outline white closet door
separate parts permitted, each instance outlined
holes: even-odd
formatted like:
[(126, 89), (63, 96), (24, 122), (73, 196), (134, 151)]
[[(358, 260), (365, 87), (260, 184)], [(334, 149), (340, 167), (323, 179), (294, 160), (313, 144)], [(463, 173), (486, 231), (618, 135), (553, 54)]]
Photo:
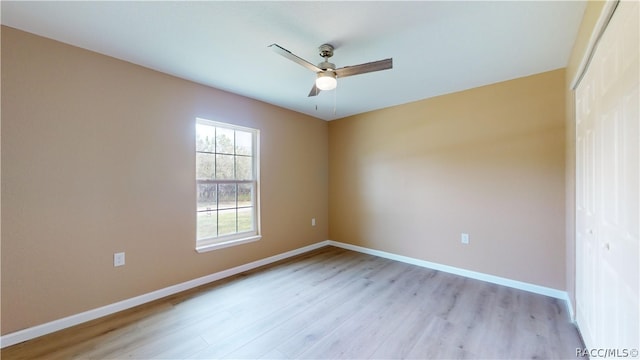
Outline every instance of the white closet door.
[(576, 196), (576, 281), (577, 321), (587, 346), (593, 348), (638, 349), (640, 340), (640, 211), (640, 187), (639, 52), (639, 10), (637, 1), (623, 1), (618, 6), (596, 49), (592, 61), (576, 91), (577, 109), (576, 148)]
[(597, 245), (595, 201), (596, 167), (595, 152), (596, 154), (595, 116), (597, 112), (595, 98), (595, 81), (597, 69), (592, 66), (585, 75), (576, 91), (576, 224), (576, 318), (586, 343), (589, 344), (593, 343), (592, 335), (596, 330), (595, 318), (588, 315), (596, 312), (596, 289), (594, 285), (596, 281)]

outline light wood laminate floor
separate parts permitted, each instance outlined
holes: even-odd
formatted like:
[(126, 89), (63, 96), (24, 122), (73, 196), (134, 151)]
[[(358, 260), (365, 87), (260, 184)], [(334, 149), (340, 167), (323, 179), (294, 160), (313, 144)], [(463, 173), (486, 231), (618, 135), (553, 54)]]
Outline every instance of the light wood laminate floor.
[(4, 349), (1, 353), (2, 359), (343, 359), (464, 359), (531, 359), (576, 358), (576, 349), (583, 346), (576, 329), (568, 320), (564, 303), (556, 299), (333, 247), (327, 247), (180, 294)]

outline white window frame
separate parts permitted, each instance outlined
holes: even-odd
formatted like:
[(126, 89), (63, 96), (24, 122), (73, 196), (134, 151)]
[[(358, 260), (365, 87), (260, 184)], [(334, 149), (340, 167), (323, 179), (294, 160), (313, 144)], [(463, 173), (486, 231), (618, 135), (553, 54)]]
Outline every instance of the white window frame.
[[(259, 166), (259, 130), (227, 123), (200, 118), (196, 118), (196, 126), (199, 124), (218, 128), (222, 128), (230, 130), (248, 132), (252, 134), (252, 153), (253, 179), (248, 180), (230, 179), (219, 180), (215, 179), (202, 180), (197, 179), (197, 165), (194, 174), (196, 181), (196, 251), (200, 253), (261, 240), (260, 225), (260, 215)], [(252, 208), (253, 230), (226, 235), (198, 239), (197, 229), (198, 223), (198, 214), (204, 210), (198, 210), (198, 185), (203, 184), (245, 184), (249, 183), (253, 184)], [(198, 153), (206, 153), (202, 151), (198, 151), (196, 143), (195, 150), (194, 163)], [(212, 153), (217, 154), (217, 150)], [(217, 210), (215, 215), (218, 216)]]

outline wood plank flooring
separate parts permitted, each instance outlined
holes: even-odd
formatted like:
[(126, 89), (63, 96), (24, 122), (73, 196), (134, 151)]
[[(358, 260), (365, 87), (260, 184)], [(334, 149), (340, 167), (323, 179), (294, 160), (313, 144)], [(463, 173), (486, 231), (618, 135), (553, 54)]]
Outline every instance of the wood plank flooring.
[(180, 294), (4, 349), (0, 353), (2, 359), (403, 359), (567, 359), (576, 357), (576, 349), (583, 346), (575, 327), (569, 323), (564, 304), (556, 299), (333, 247), (327, 247)]

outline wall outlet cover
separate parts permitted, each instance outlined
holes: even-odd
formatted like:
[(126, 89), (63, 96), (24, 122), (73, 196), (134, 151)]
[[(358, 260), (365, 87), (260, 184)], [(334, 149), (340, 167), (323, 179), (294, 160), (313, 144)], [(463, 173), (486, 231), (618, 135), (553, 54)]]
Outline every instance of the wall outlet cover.
[(125, 265), (125, 253), (123, 252), (119, 252), (121, 253), (114, 253), (113, 262), (114, 260), (114, 267), (122, 266)]
[(461, 243), (464, 244), (469, 244), (469, 234), (466, 233), (462, 233), (461, 236)]

